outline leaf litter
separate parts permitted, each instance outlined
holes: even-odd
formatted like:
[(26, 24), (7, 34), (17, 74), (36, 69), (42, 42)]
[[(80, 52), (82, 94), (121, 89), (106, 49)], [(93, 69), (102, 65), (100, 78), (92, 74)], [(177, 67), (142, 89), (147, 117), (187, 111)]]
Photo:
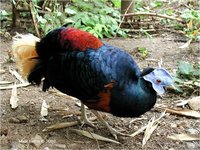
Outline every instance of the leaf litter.
[[(70, 122), (67, 122), (57, 123), (53, 125), (49, 126), (42, 130), (43, 132), (47, 132), (59, 129), (61, 129), (73, 126), (81, 124), (81, 122), (79, 121), (74, 121)], [(96, 117), (94, 117), (92, 118), (88, 119), (91, 121), (96, 120)]]
[(155, 116), (154, 116), (149, 120), (148, 124), (142, 127), (138, 130), (135, 132), (129, 135), (132, 137), (134, 137), (139, 134), (143, 132), (144, 130), (144, 135), (142, 143), (142, 146), (144, 146), (150, 138), (152, 134), (158, 126), (160, 122), (160, 118), (161, 119), (166, 115), (165, 112), (166, 111), (162, 112), (159, 118), (155, 119)]
[(168, 136), (167, 138), (174, 140), (185, 141), (200, 141), (200, 135), (198, 134), (187, 134), (184, 133), (180, 134), (176, 134)]
[(97, 134), (82, 130), (74, 129), (70, 129), (71, 131), (76, 133), (80, 135), (82, 135), (91, 139), (99, 140), (100, 141), (111, 142), (117, 144), (121, 144), (121, 143), (115, 140), (110, 139), (99, 135)]
[(186, 109), (169, 108), (161, 107), (157, 107), (156, 110), (160, 111), (161, 110), (165, 110), (166, 112), (171, 114), (183, 116), (195, 118), (200, 118), (200, 113), (197, 111)]

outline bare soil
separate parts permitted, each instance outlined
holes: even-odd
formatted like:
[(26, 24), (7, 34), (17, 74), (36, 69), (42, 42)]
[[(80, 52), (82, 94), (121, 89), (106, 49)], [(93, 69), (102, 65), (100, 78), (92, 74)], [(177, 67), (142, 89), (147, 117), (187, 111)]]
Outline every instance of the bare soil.
[[(12, 148), (23, 149), (142, 149), (146, 150), (151, 149), (175, 150), (182, 149), (200, 149), (200, 142), (198, 141), (185, 142), (179, 141), (174, 141), (167, 138), (168, 135), (180, 133), (189, 133), (196, 130), (200, 135), (200, 120), (186, 117), (171, 115), (169, 114), (162, 119), (161, 122), (157, 128), (153, 133), (150, 139), (143, 148), (142, 146), (143, 132), (133, 138), (131, 137), (119, 136), (118, 141), (122, 144), (116, 144), (93, 140), (83, 136), (74, 133), (69, 129), (80, 129), (95, 133), (108, 138), (113, 139), (113, 138), (105, 127), (101, 123), (97, 122), (95, 128), (85, 125), (80, 125), (48, 132), (41, 132), (45, 127), (61, 122), (76, 121), (80, 116), (80, 107), (76, 105), (77, 100), (72, 99), (68, 97), (57, 95), (53, 92), (54, 88), (46, 92), (42, 92), (41, 87), (33, 86), (24, 87), (18, 88), (19, 107), (13, 111), (11, 108), (9, 102), (11, 94), (11, 90), (0, 90), (1, 98), (0, 110), (1, 128), (0, 132), (1, 134), (1, 149), (8, 149)], [(130, 53), (141, 68), (144, 68), (148, 66), (154, 67), (158, 67), (158, 62), (162, 59), (162, 66), (173, 73), (178, 66), (178, 61), (182, 60), (192, 62), (198, 62), (200, 59), (199, 55), (200, 49), (200, 43), (192, 43), (189, 49), (179, 49), (178, 47), (184, 44), (179, 37), (171, 34), (164, 33), (159, 36), (149, 39), (145, 38), (135, 39), (105, 39), (104, 42), (113, 45), (117, 46), (126, 50)], [(130, 134), (136, 131), (148, 123), (149, 119), (155, 115), (158, 116), (161, 114), (153, 109), (141, 116), (142, 120), (137, 120), (132, 123), (129, 122), (136, 118), (121, 118), (103, 113), (106, 121), (116, 129), (123, 129), (123, 132)], [(1, 74), (1, 81), (7, 81), (18, 82), (9, 72), (10, 68), (16, 69), (15, 65), (9, 57), (11, 49), (11, 40), (6, 40), (1, 37), (1, 54), (0, 59), (1, 69), (5, 70), (5, 72)], [(175, 94), (167, 90), (164, 96), (158, 98), (157, 103), (170, 107), (174, 107), (174, 101), (190, 98), (185, 94)], [(50, 105), (48, 117), (46, 117), (47, 121), (41, 121), (40, 111), (43, 100), (45, 100)], [(37, 148), (31, 143), (36, 134), (37, 135), (41, 136), (44, 141), (44, 143)], [(140, 54), (137, 51), (137, 47), (146, 47), (149, 52), (149, 57), (142, 59)], [(88, 116), (92, 117), (93, 115), (90, 110), (87, 110)], [(197, 96), (195, 95), (191, 95), (190, 97)], [(66, 111), (58, 111), (64, 109)]]

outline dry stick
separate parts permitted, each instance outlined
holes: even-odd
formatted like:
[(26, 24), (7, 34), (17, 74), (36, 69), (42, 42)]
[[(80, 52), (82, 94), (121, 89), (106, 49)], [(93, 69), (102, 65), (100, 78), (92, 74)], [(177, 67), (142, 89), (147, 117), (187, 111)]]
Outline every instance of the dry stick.
[(22, 79), (21, 75), (18, 74), (18, 72), (16, 72), (16, 70), (9, 69), (9, 72), (14, 76), (22, 83), (28, 83), (26, 81)]
[(48, 0), (45, 0), (42, 6), (42, 10), (44, 10)]
[[(48, 132), (54, 130), (65, 128), (77, 125), (81, 124), (81, 122), (79, 121), (74, 121), (72, 122), (65, 122), (59, 123), (49, 126), (42, 130), (44, 132)], [(90, 121), (93, 121), (97, 119), (96, 117), (92, 117), (91, 119), (90, 117)]]
[(35, 29), (38, 37), (40, 38), (40, 33), (38, 27), (37, 20), (36, 20), (33, 8), (34, 8), (32, 1), (33, 0), (30, 0), (30, 1), (29, 5), (32, 17)]
[(124, 17), (131, 16), (143, 16), (141, 15), (154, 16), (164, 18), (172, 20), (175, 20), (179, 22), (183, 22), (183, 20), (179, 18), (176, 18), (171, 16), (154, 13), (144, 12), (139, 12), (137, 13), (131, 13), (122, 15), (120, 15)]
[(127, 8), (124, 14), (123, 16), (122, 14), (123, 17), (119, 25), (119, 29), (121, 26), (121, 25), (125, 18), (125, 16), (127, 13), (131, 5), (133, 4), (134, 0), (132, 0), (132, 2), (130, 4)]
[(30, 83), (22, 83), (20, 84), (13, 85), (7, 86), (0, 86), (0, 90), (12, 89), (14, 87), (18, 87), (16, 88), (21, 87), (25, 87), (31, 85)]

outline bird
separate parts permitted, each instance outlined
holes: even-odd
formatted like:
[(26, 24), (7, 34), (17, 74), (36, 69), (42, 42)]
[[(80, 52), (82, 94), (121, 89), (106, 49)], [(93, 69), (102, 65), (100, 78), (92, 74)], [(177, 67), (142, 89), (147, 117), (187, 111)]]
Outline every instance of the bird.
[(120, 48), (104, 43), (99, 39), (90, 33), (71, 27), (66, 27), (62, 26), (51, 31), (41, 38), (41, 39), (31, 34), (18, 34), (13, 39), (12, 49), (13, 55), (16, 61), (17, 67), (23, 78), (27, 79), (29, 83), (39, 85), (43, 82), (42, 90), (46, 91), (50, 88), (55, 88), (64, 93), (77, 98), (81, 101), (81, 113), (82, 119), (86, 124), (93, 125), (86, 116), (85, 109), (85, 104), (108, 129), (112, 135), (116, 138), (118, 134), (124, 135), (120, 132), (111, 127), (101, 116), (99, 112), (105, 112), (120, 117), (138, 117), (151, 109), (155, 105), (158, 94), (163, 94), (165, 91), (165, 87), (173, 84), (173, 78), (167, 70), (161, 67), (155, 68), (146, 68), (141, 71), (134, 59), (128, 52)]

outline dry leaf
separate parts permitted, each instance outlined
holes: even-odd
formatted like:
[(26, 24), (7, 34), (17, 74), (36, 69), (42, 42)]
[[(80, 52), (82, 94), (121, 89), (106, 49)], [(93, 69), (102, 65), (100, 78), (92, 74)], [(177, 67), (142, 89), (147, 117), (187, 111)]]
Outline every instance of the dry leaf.
[(10, 84), (14, 82), (11, 81), (0, 81), (1, 86), (2, 85), (6, 84)]
[[(135, 132), (129, 135), (131, 137), (133, 137), (139, 134), (144, 131), (147, 127), (147, 125), (144, 126)], [(158, 123), (161, 118), (165, 116), (165, 112), (163, 112), (159, 118), (154, 121), (154, 123)]]
[(179, 47), (181, 49), (188, 48), (192, 40), (193, 39), (191, 39), (186, 42), (186, 43)]
[(42, 138), (41, 136), (37, 135), (35, 135), (35, 137), (31, 139), (31, 143), (37, 148), (38, 148), (45, 142)]
[(91, 133), (83, 130), (73, 129), (69, 129), (72, 131), (80, 135), (82, 135), (88, 137), (88, 138), (102, 141), (115, 143), (118, 144), (122, 144), (120, 142), (107, 138), (94, 133)]
[(183, 107), (184, 108), (187, 103), (188, 105), (188, 100), (178, 100), (180, 101), (176, 101), (178, 102), (175, 106), (179, 107)]
[(45, 100), (44, 99), (41, 107), (41, 112), (40, 113), (42, 117), (44, 117), (48, 115), (48, 111), (49, 105), (48, 106)]
[(10, 104), (12, 109), (16, 109), (18, 106), (18, 101), (17, 92), (17, 88), (15, 85), (12, 89), (10, 101)]
[(144, 126), (135, 132), (131, 134), (130, 133), (130, 137), (133, 137), (139, 134), (144, 131), (147, 127), (147, 126), (148, 125)]
[(154, 124), (155, 120), (155, 116), (149, 120), (148, 124), (144, 133), (143, 141), (142, 142), (142, 146), (144, 146), (150, 137), (153, 132), (157, 127), (158, 124)]
[(159, 109), (164, 110), (167, 112), (172, 114), (184, 116), (196, 118), (200, 118), (200, 113), (196, 111), (192, 110), (185, 110), (187, 109), (183, 110), (178, 110), (169, 108), (165, 108), (157, 107), (157, 110), (161, 110)]
[[(65, 128), (73, 126), (80, 124), (82, 123), (79, 121), (74, 121), (72, 122), (67, 122), (59, 123), (49, 126), (44, 129), (43, 128), (43, 132), (46, 132), (59, 129)], [(96, 120), (96, 117), (94, 117), (92, 118), (88, 119), (91, 121)]]
[(200, 135), (196, 134), (176, 134), (166, 137), (173, 140), (188, 141), (193, 141), (200, 140)]
[(189, 30), (192, 29), (193, 25), (193, 20), (191, 18), (188, 24), (187, 22), (187, 27)]
[(200, 96), (196, 96), (198, 97), (193, 97), (193, 98), (188, 100), (188, 104), (192, 110), (200, 111)]
[(155, 120), (155, 116), (152, 118), (150, 120), (148, 124), (144, 133), (144, 137), (142, 142), (142, 146), (144, 146), (148, 140), (149, 140), (151, 135), (152, 135), (153, 132), (157, 127), (160, 122), (160, 119), (165, 116), (165, 112), (163, 112), (158, 119)]

